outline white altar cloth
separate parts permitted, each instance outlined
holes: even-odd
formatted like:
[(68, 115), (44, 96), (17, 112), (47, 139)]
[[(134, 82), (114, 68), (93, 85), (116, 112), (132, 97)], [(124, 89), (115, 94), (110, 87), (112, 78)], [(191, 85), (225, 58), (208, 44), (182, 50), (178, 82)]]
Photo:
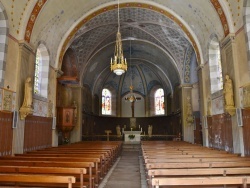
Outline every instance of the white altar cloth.
[[(123, 141), (128, 142), (140, 142), (141, 140), (141, 135), (140, 137), (141, 131), (123, 131), (124, 137), (125, 140)], [(130, 135), (135, 135), (134, 139), (130, 139), (129, 136)]]

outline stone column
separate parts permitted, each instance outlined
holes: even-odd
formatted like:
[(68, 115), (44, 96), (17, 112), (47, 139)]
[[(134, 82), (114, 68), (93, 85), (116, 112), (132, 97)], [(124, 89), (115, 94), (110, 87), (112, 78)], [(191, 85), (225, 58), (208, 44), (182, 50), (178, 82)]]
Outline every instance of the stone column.
[(204, 121), (208, 114), (207, 113), (207, 101), (205, 100), (207, 97), (207, 92), (211, 90), (206, 88), (208, 87), (207, 86), (206, 81), (204, 77), (206, 76), (205, 74), (206, 70), (205, 70), (203, 65), (200, 65), (197, 69), (198, 76), (200, 88), (199, 90), (200, 98), (200, 120), (202, 123), (202, 131), (203, 141), (203, 145), (207, 147), (209, 146), (208, 137), (208, 128), (204, 126), (205, 121)]
[[(32, 79), (32, 85), (33, 83), (34, 74), (35, 60), (35, 53), (33, 52), (33, 48), (27, 43), (25, 41), (21, 41), (20, 43), (19, 41), (19, 52), (15, 52), (19, 54), (19, 58), (17, 64), (17, 72), (12, 74), (17, 74), (16, 94), (16, 110), (20, 111), (19, 110), (23, 102), (24, 98), (24, 87), (25, 81), (27, 77), (31, 77)], [(24, 135), (24, 130), (25, 120), (20, 120), (20, 117), (18, 123), (18, 124), (16, 129), (14, 129), (13, 136), (13, 153), (23, 153)]]
[[(235, 106), (236, 108), (240, 108), (240, 95), (239, 91), (240, 86), (239, 79), (240, 76), (239, 71), (239, 66), (240, 62), (238, 62), (237, 46), (235, 42), (235, 36), (234, 34), (230, 34), (222, 40), (220, 44), (221, 48), (222, 61), (223, 79), (227, 74), (232, 79), (233, 83), (234, 98)], [(244, 148), (243, 133), (243, 129), (242, 127), (238, 127), (237, 121), (236, 114), (231, 116), (232, 122), (233, 142), (234, 151), (235, 153), (239, 153), (240, 152), (244, 157)]]
[[(181, 102), (182, 120), (182, 124), (183, 140), (192, 143), (194, 143), (194, 139), (193, 122), (189, 121), (189, 117), (190, 113), (192, 117), (193, 112), (192, 107), (192, 98), (191, 93), (192, 89), (192, 85), (188, 84), (186, 84), (180, 86), (181, 90)], [(191, 106), (191, 110), (190, 108)]]

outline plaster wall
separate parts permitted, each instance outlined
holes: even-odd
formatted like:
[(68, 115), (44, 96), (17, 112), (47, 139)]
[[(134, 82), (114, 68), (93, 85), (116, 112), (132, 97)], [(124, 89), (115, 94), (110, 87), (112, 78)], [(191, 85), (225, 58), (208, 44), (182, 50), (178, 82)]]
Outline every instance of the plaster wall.
[(6, 64), (6, 68), (4, 80), (4, 88), (8, 88), (6, 87), (9, 86), (9, 89), (16, 92), (17, 88), (16, 86), (17, 82), (17, 74), (16, 74), (18, 70), (17, 69), (17, 63), (19, 59), (19, 47), (18, 43), (14, 38), (10, 37), (8, 39), (8, 46)]
[(250, 82), (250, 78), (248, 68), (247, 52), (246, 43), (248, 44), (246, 41), (245, 31), (246, 30), (242, 29), (237, 34), (235, 38), (235, 42), (237, 51), (237, 57), (238, 61), (237, 66), (238, 64), (239, 75), (241, 76), (238, 76), (239, 82), (239, 87), (241, 87), (249, 83)]

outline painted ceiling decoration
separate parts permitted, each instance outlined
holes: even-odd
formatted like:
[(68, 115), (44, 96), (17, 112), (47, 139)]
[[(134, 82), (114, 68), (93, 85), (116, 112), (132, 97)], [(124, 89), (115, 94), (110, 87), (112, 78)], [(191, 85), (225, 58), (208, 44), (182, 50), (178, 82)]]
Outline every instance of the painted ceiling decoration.
[[(160, 12), (164, 14), (178, 23), (183, 29), (190, 38), (195, 49), (198, 61), (199, 63), (200, 61), (200, 55), (196, 46), (195, 42), (189, 32), (182, 24), (179, 20), (168, 12), (165, 11), (155, 6), (138, 3), (124, 3), (120, 5), (121, 8), (126, 7), (136, 7), (147, 8)], [(106, 7), (101, 10), (99, 10), (88, 16), (83, 20), (73, 29), (64, 43), (59, 58), (60, 63), (58, 64), (61, 64), (63, 56), (66, 50), (66, 47), (68, 43), (81, 26), (94, 17), (99, 14), (112, 9), (117, 9), (117, 5), (111, 5), (113, 6)], [(29, 21), (28, 21), (25, 33), (25, 41), (30, 42), (30, 38), (32, 34), (32, 32), (36, 19), (38, 16), (42, 8), (45, 4), (47, 0), (38, 0), (31, 14), (30, 15)], [(215, 9), (216, 9), (221, 21), (221, 23), (223, 26), (225, 36), (229, 35), (229, 28), (226, 17), (222, 8), (218, 0), (211, 0), (212, 3)]]
[(26, 27), (25, 35), (24, 39), (25, 37), (25, 41), (30, 42), (30, 38), (32, 34), (32, 32), (36, 19), (42, 8), (45, 4), (47, 0), (38, 0), (38, 1), (33, 9), (31, 14), (29, 18), (29, 20)]
[(219, 2), (217, 1), (219, 0), (211, 0), (211, 1), (219, 16), (221, 21), (222, 26), (223, 26), (225, 38), (229, 33), (229, 28), (227, 20), (224, 12)]
[[(114, 52), (114, 45), (117, 28), (117, 12), (118, 10), (117, 1), (113, 0), (100, 1), (94, 0), (86, 4), (91, 6), (83, 6), (82, 2), (72, 1), (72, 6), (66, 6), (66, 1), (61, 6), (51, 9), (49, 8), (60, 1), (42, 0), (38, 0), (35, 5), (30, 15), (25, 32), (25, 40), (35, 46), (39, 42), (36, 38), (40, 40), (44, 40), (50, 48), (51, 56), (51, 67), (63, 68), (62, 64), (65, 53), (68, 49), (72, 49), (77, 58), (75, 66), (79, 77), (79, 82), (70, 82), (67, 84), (78, 84), (88, 86), (91, 90), (93, 95), (99, 95), (103, 87), (107, 87), (111, 88), (121, 95), (125, 95), (129, 90), (131, 77), (133, 82), (135, 92), (143, 96), (147, 95), (155, 85), (163, 87), (166, 94), (172, 94), (175, 87), (181, 84), (189, 84), (196, 80), (196, 67), (200, 64), (204, 62), (207, 55), (207, 46), (208, 40), (202, 40), (205, 38), (209, 38), (211, 34), (216, 34), (220, 40), (229, 34), (229, 28), (226, 16), (218, 0), (209, 0), (201, 1), (193, 0), (178, 2), (171, 0), (162, 1), (156, 0), (153, 2), (146, 1), (145, 3), (131, 2), (121, 2), (119, 6), (120, 14), (121, 31), (124, 54), (128, 62), (128, 72), (121, 76), (116, 77), (111, 73), (109, 64)], [(51, 32), (55, 33), (59, 27), (61, 28), (56, 35), (47, 35)], [(77, 9), (76, 14), (72, 13), (73, 6)], [(63, 23), (68, 17), (69, 21)], [(51, 15), (47, 16), (48, 10)], [(213, 17), (209, 16), (212, 11)], [(129, 54), (132, 48), (132, 55)], [(132, 46), (128, 45), (132, 42)]]
[[(191, 42), (196, 52), (198, 62), (200, 62), (200, 54), (198, 50), (197, 45), (195, 41), (189, 31), (180, 20), (169, 12), (166, 11), (160, 8), (155, 6), (142, 3), (122, 3), (119, 5), (120, 9), (125, 8), (135, 8), (139, 7), (140, 8), (152, 10), (164, 15), (172, 20), (182, 28), (183, 32), (184, 32)], [(72, 39), (80, 28), (84, 26), (83, 25), (87, 23), (95, 17), (108, 11), (115, 10), (117, 10), (117, 5), (111, 5), (109, 6), (104, 8), (100, 10), (98, 10), (88, 16), (79, 23), (70, 33), (65, 41), (60, 54), (59, 59), (59, 65), (62, 60), (65, 51), (69, 45), (69, 42), (73, 40)]]

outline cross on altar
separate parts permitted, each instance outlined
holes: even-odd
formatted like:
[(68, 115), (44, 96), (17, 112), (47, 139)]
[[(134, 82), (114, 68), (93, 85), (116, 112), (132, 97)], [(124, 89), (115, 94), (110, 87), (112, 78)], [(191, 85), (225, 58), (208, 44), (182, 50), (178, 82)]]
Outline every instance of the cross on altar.
[(136, 97), (133, 93), (133, 86), (130, 86), (130, 95), (127, 97), (125, 97), (125, 101), (126, 100), (132, 103), (131, 104), (132, 117), (134, 117), (134, 113), (135, 103), (137, 100), (141, 100), (141, 98), (140, 97)]

